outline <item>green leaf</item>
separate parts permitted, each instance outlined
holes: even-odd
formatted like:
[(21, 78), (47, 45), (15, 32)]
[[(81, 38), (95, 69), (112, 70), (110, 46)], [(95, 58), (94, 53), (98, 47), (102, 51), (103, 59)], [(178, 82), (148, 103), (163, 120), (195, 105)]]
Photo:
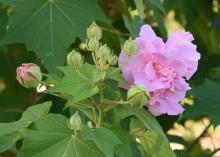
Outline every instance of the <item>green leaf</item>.
[(105, 79), (106, 75), (106, 72), (105, 71), (101, 71), (97, 69), (98, 70), (96, 70), (92, 72), (93, 76), (92, 74), (93, 78), (92, 79), (94, 84), (95, 83), (96, 83), (100, 81)]
[(145, 10), (143, 2), (143, 0), (134, 0), (136, 7), (138, 11), (138, 13), (141, 19), (143, 20), (145, 17), (144, 10)]
[(107, 70), (107, 76), (106, 77), (107, 79), (111, 79), (118, 82), (126, 82), (123, 77), (121, 73), (119, 68), (111, 67)]
[(66, 109), (70, 107), (74, 107), (76, 109), (80, 111), (85, 115), (91, 120), (94, 122), (95, 122), (94, 115), (95, 108), (93, 103), (90, 99), (86, 99), (78, 102), (67, 101), (67, 103), (65, 105), (64, 109)]
[(65, 76), (63, 78), (55, 87), (51, 88), (46, 91), (48, 93), (61, 93), (68, 94), (72, 96), (72, 100), (73, 102), (77, 102), (87, 98), (97, 93), (98, 92), (98, 88), (97, 85), (93, 85), (92, 77), (93, 75), (92, 73), (96, 70), (93, 66), (88, 64), (84, 64), (80, 69), (79, 72), (77, 72), (73, 69), (69, 67), (62, 67), (58, 68), (63, 72)]
[(8, 134), (1, 136), (0, 137), (0, 153), (10, 149), (21, 137), (21, 135), (17, 133), (11, 133), (13, 134)]
[(155, 132), (151, 131), (146, 131), (144, 135), (141, 137), (140, 138), (140, 143), (142, 147), (143, 147), (145, 152), (147, 156), (152, 157), (163, 157), (161, 156), (170, 157), (176, 157), (175, 153), (172, 151), (170, 147), (161, 135)]
[(210, 116), (214, 125), (216, 125), (220, 123), (219, 114), (220, 116), (220, 85), (212, 81), (207, 79), (204, 83), (196, 87), (192, 88), (192, 89), (190, 92), (194, 98), (195, 100), (194, 104), (192, 107), (188, 107), (182, 116), (183, 119), (188, 118), (194, 118), (204, 116)]
[(131, 136), (125, 131), (121, 129), (117, 128), (111, 128), (111, 131), (115, 132), (114, 133), (119, 139), (122, 143), (116, 146), (115, 147), (115, 154), (119, 157), (133, 157), (132, 153)]
[(26, 126), (27, 127), (32, 123), (38, 120), (43, 116), (48, 113), (52, 104), (51, 102), (46, 102), (41, 104), (40, 104), (29, 107), (23, 114), (20, 120), (19, 120), (15, 122), (5, 123), (0, 123), (0, 135), (9, 134), (14, 132), (23, 130)]
[(164, 133), (162, 129), (157, 121), (152, 114), (147, 111), (144, 109), (137, 109), (132, 107), (128, 105), (119, 105), (115, 107), (114, 110), (116, 112), (116, 116), (119, 116), (121, 120), (132, 115), (136, 116), (144, 125), (148, 130), (157, 132), (159, 134), (167, 141), (166, 135)]
[(162, 0), (148, 0), (151, 5), (152, 5), (163, 12), (164, 14), (165, 12), (165, 10), (161, 1)]
[(74, 41), (77, 36), (84, 40), (86, 36), (85, 30), (91, 22), (95, 20), (106, 20), (101, 10), (98, 6), (96, 0), (85, 0), (81, 1), (75, 0), (24, 0), (21, 1), (17, 0), (0, 0), (0, 2), (11, 5), (13, 11), (9, 19), (9, 28), (7, 33), (1, 41), (3, 44), (14, 43), (25, 43), (29, 50), (34, 50), (37, 54), (43, 61), (48, 70), (52, 73), (56, 72), (56, 66), (60, 66), (64, 64), (66, 51), (69, 46)]
[(32, 128), (25, 131), (25, 137), (22, 148), (20, 150), (18, 154), (18, 157), (70, 157), (85, 157), (89, 155), (89, 156), (94, 157), (105, 157), (99, 150), (95, 144), (94, 142), (88, 141), (83, 140), (83, 139), (80, 134), (75, 135), (68, 127), (67, 124), (67, 120), (64, 116), (60, 115), (51, 114), (46, 116), (40, 120), (36, 122)]
[(116, 146), (120, 144), (121, 144), (121, 142), (118, 138), (110, 129), (104, 128), (98, 128), (92, 132), (90, 128), (86, 127), (85, 127), (81, 130), (81, 134), (85, 140), (90, 140), (94, 141), (102, 152), (108, 157), (114, 157), (114, 153), (115, 147)]

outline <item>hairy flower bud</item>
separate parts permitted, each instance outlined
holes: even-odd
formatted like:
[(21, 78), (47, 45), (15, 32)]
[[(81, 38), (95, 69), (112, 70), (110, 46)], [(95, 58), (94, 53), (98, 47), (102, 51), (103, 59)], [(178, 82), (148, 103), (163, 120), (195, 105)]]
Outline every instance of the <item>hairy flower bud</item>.
[(130, 89), (128, 90), (127, 94), (127, 98), (131, 106), (139, 108), (141, 108), (148, 102), (149, 98), (149, 93), (143, 86), (139, 85), (132, 85)]
[(123, 51), (129, 56), (133, 55), (137, 50), (137, 47), (135, 43), (132, 39), (133, 38), (128, 38), (130, 39), (126, 40), (123, 46)]
[(99, 40), (95, 39), (97, 38), (93, 38), (89, 40), (88, 39), (87, 45), (88, 49), (92, 51), (96, 51), (99, 47)]
[(100, 27), (94, 22), (88, 27), (87, 31), (87, 35), (88, 39), (97, 38), (95, 39), (100, 40), (102, 36), (102, 31)]
[(67, 64), (71, 67), (76, 69), (81, 68), (79, 67), (83, 64), (84, 60), (81, 54), (78, 52), (74, 50), (70, 52), (67, 56)]
[(108, 63), (111, 65), (113, 65), (117, 64), (118, 60), (118, 57), (115, 55), (111, 55), (108, 59)]
[(77, 111), (76, 110), (75, 114), (70, 117), (68, 124), (70, 129), (75, 130), (80, 130), (82, 126), (82, 122), (80, 117)]
[(36, 88), (39, 84), (42, 79), (42, 74), (40, 70), (40, 67), (37, 65), (33, 63), (26, 63), (28, 64), (23, 64), (19, 67), (17, 68), (16, 73), (17, 71), (17, 75), (16, 79), (20, 82), (19, 83), (26, 88)]
[(111, 51), (109, 47), (105, 44), (103, 45), (99, 48), (99, 49), (96, 54), (99, 59), (103, 61), (101, 62), (106, 62), (110, 56), (111, 55)]

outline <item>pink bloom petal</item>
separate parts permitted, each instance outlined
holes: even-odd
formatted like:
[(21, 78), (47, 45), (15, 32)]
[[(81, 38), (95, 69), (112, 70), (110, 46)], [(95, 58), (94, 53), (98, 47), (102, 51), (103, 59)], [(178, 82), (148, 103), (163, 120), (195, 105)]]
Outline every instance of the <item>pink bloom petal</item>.
[[(152, 28), (148, 25), (145, 25), (141, 28), (139, 36), (135, 40), (138, 49), (136, 53), (128, 59), (128, 56), (122, 52), (119, 57), (119, 65), (125, 64), (121, 68), (122, 73), (125, 79), (128, 81), (129, 85), (136, 84), (142, 85), (148, 89), (151, 97), (149, 102), (147, 105), (150, 111), (155, 115), (167, 114), (170, 115), (177, 115), (183, 112), (184, 108), (178, 103), (184, 98), (186, 91), (190, 89), (189, 84), (184, 80), (190, 78), (194, 74), (197, 69), (198, 63), (199, 58), (200, 60), (200, 54), (197, 52), (196, 47), (192, 42), (193, 38), (192, 34), (183, 30), (177, 31), (171, 34), (166, 43), (159, 37), (158, 38)], [(123, 86), (123, 88), (127, 88), (129, 86)]]

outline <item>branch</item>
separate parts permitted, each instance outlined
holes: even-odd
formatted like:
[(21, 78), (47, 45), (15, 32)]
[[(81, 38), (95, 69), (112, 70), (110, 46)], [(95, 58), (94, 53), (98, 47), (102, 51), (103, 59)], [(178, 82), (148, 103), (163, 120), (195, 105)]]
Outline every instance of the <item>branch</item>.
[(211, 125), (211, 120), (209, 123), (203, 131), (195, 140), (188, 148), (187, 151), (190, 152), (196, 145), (200, 140), (207, 132)]
[(219, 150), (220, 152), (220, 148), (218, 148), (214, 150), (211, 154), (213, 157)]

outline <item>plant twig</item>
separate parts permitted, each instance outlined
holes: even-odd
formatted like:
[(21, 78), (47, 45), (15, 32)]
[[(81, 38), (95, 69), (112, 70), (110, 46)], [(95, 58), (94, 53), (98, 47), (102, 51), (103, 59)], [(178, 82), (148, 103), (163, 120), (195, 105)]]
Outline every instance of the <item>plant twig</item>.
[(213, 156), (218, 152), (220, 151), (220, 148), (218, 148), (214, 150), (211, 154)]
[(211, 125), (211, 120), (209, 123), (203, 131), (194, 141), (187, 149), (187, 152), (190, 152), (196, 145), (200, 140), (207, 132)]
[(116, 34), (123, 36), (130, 37), (130, 34), (128, 33), (121, 32), (116, 30), (104, 27), (101, 27), (102, 30)]

